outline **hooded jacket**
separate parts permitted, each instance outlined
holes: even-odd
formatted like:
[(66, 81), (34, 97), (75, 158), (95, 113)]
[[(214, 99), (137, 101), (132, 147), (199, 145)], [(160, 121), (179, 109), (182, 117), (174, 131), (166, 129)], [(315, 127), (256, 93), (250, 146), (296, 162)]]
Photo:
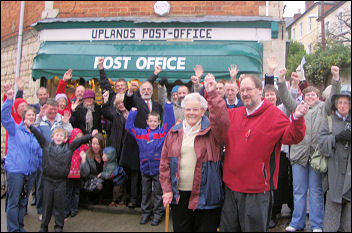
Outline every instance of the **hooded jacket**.
[(8, 142), (8, 149), (6, 159), (5, 168), (7, 172), (15, 173), (19, 173), (27, 175), (31, 174), (36, 172), (39, 167), (40, 161), (41, 161), (42, 151), (38, 143), (33, 134), (28, 131), (23, 123), (17, 124), (11, 115), (11, 108), (14, 101), (7, 99), (3, 105), (1, 111), (1, 122), (4, 127), (7, 131), (9, 135)]
[[(87, 144), (83, 144), (76, 150), (73, 153), (71, 164), (70, 172), (69, 173), (68, 178), (80, 178), (80, 165), (81, 161), (80, 152), (82, 151), (86, 151), (90, 148), (89, 147)], [(79, 133), (83, 134), (81, 130), (77, 128), (74, 128), (71, 133), (70, 139), (69, 142), (70, 144), (74, 141), (76, 137)]]
[(281, 146), (283, 144), (298, 144), (304, 137), (306, 128), (303, 117), (296, 119), (292, 119), (292, 124), (286, 115), (279, 109), (266, 99), (263, 99), (262, 105), (253, 113), (248, 116), (246, 111), (246, 107), (241, 107), (228, 110), (229, 118), (231, 123), (225, 143), (226, 152), (223, 170), (223, 180), (227, 187), (233, 191), (245, 193), (261, 193), (272, 190), (277, 188), (278, 175)]
[(113, 177), (113, 173), (117, 166), (116, 156), (117, 157), (116, 151), (114, 147), (106, 147), (103, 152), (107, 157), (108, 161), (104, 162), (104, 166), (103, 171), (101, 174), (100, 178), (104, 180), (112, 179)]

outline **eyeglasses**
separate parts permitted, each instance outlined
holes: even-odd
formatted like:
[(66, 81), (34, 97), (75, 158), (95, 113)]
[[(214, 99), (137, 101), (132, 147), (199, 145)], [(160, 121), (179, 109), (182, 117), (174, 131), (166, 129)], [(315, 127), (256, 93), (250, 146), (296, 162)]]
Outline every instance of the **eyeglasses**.
[(241, 94), (246, 93), (244, 92), (248, 93), (257, 88), (241, 88), (240, 91)]

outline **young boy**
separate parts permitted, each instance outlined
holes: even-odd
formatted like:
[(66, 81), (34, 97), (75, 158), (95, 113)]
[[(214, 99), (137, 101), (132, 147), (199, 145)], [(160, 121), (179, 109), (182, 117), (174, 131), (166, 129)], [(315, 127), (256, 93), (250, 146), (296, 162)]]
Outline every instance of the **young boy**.
[(66, 187), (66, 179), (69, 174), (73, 152), (81, 145), (87, 143), (97, 132), (97, 130), (93, 130), (92, 135), (85, 135), (75, 140), (70, 144), (67, 143), (67, 131), (62, 128), (55, 128), (52, 134), (52, 141), (48, 142), (40, 131), (31, 124), (30, 129), (31, 131), (37, 139), (42, 149), (43, 188), (43, 216), (40, 231), (43, 232), (47, 232), (52, 213), (55, 215), (55, 225), (54, 227), (55, 231), (63, 231), (64, 223), (64, 215)]
[(108, 205), (110, 206), (114, 206), (116, 207), (118, 203), (126, 201), (127, 197), (125, 186), (125, 182), (127, 181), (127, 176), (122, 167), (119, 166), (116, 159), (117, 157), (116, 151), (114, 147), (107, 147), (103, 150), (103, 154), (102, 159), (104, 161), (104, 165), (103, 170), (97, 177), (99, 178), (99, 183), (101, 183), (102, 184), (104, 180), (113, 180), (114, 184), (113, 191), (113, 197), (112, 202)]
[(135, 128), (134, 123), (137, 113), (137, 109), (132, 107), (126, 122), (126, 129), (136, 140), (139, 147), (140, 155), (140, 168), (142, 175), (142, 201), (141, 205), (142, 213), (140, 224), (146, 224), (149, 220), (151, 215), (152, 193), (152, 184), (153, 186), (153, 193), (154, 203), (153, 214), (154, 216), (151, 225), (155, 226), (159, 225), (162, 219), (163, 211), (162, 191), (159, 179), (159, 170), (162, 147), (167, 134), (175, 123), (175, 120), (172, 103), (165, 103), (165, 111), (164, 122), (162, 128), (159, 128), (160, 122), (160, 117), (158, 113), (152, 111), (148, 116), (147, 121), (148, 129), (143, 129)]
[[(81, 161), (80, 152), (83, 151), (87, 151), (89, 148), (88, 144), (82, 144), (78, 149), (73, 152), (70, 171), (66, 183), (66, 190), (65, 213), (65, 220), (70, 215), (74, 218), (78, 212), (79, 198), (81, 185), (80, 172), (80, 165)], [(71, 133), (69, 143), (71, 144), (74, 140), (79, 138), (83, 136), (83, 132), (78, 128), (74, 128)]]

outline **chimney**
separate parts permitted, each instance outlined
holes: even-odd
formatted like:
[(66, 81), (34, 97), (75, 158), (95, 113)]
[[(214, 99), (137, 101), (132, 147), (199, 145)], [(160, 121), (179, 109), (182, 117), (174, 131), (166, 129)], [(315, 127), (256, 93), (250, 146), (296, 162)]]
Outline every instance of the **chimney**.
[(305, 11), (307, 11), (314, 3), (314, 1), (305, 1)]
[(301, 17), (301, 11), (299, 8), (298, 13), (295, 13), (293, 17), (294, 22), (300, 15)]

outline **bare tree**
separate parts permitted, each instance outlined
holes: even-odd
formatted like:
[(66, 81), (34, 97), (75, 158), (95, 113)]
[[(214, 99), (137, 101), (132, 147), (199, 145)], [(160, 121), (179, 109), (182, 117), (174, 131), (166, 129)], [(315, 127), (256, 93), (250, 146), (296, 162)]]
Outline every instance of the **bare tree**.
[(351, 9), (345, 10), (346, 11), (340, 13), (336, 16), (337, 18), (337, 22), (332, 23), (329, 27), (329, 28), (326, 32), (327, 38), (334, 41), (338, 41), (351, 43)]

